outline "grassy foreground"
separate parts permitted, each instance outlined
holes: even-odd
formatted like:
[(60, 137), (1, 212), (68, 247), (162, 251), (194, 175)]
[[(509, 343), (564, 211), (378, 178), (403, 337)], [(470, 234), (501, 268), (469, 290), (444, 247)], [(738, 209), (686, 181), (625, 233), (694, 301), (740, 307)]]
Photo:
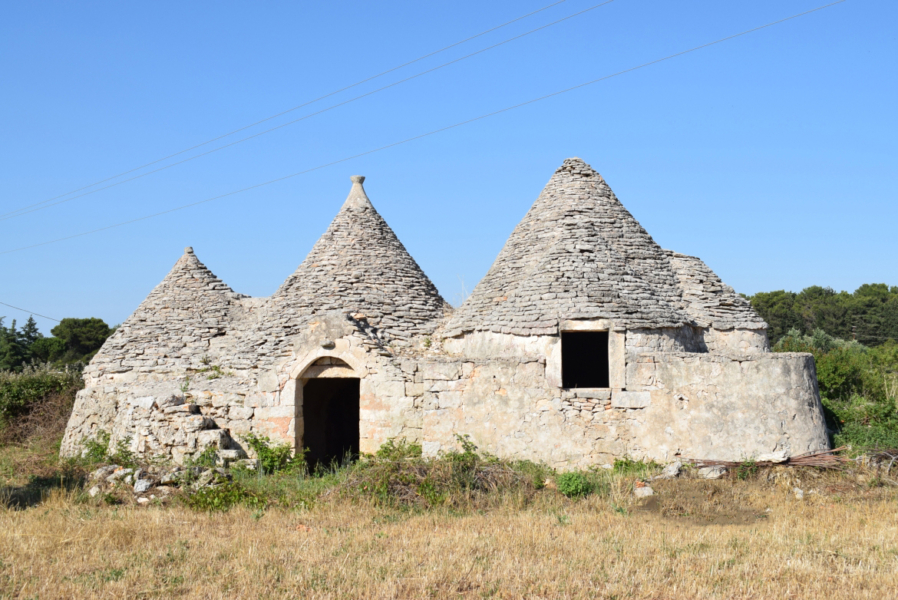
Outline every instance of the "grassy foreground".
[[(311, 477), (275, 450), (268, 457), (273, 474), (234, 472), (232, 482), (197, 492), (183, 487), (142, 506), (131, 487), (119, 486), (92, 497), (84, 491), (94, 484), (85, 477), (96, 465), (87, 460), (59, 462), (57, 449), (72, 395), (49, 394), (36, 408), (0, 433), (0, 600), (46, 598), (609, 598), (658, 599), (747, 598), (893, 598), (898, 587), (898, 466), (890, 472), (853, 463), (838, 471), (781, 467), (762, 469), (748, 462), (720, 481), (688, 477), (649, 481), (656, 495), (637, 500), (633, 488), (660, 472), (658, 466), (621, 461), (620, 468), (564, 475), (540, 465), (500, 461), (478, 454), (473, 445), (434, 461), (418, 458), (409, 446), (389, 444), (376, 456), (333, 473)], [(97, 460), (120, 463), (129, 458), (109, 447)], [(209, 510), (217, 500), (232, 498), (227, 510)]]
[[(177, 502), (164, 506), (110, 505), (87, 501), (77, 488), (55, 487), (29, 509), (0, 508), (0, 598), (415, 598), (419, 597), (512, 598), (889, 598), (898, 590), (898, 523), (895, 487), (880, 487), (855, 474), (783, 469), (741, 480), (735, 477), (716, 481), (684, 479), (651, 482), (657, 494), (646, 501), (633, 498), (631, 475), (613, 476), (607, 494), (570, 499), (551, 489), (543, 489), (524, 506), (511, 497), (487, 510), (397, 509), (345, 498), (321, 496), (313, 503), (259, 510), (238, 506), (226, 512), (196, 512)], [(800, 484), (808, 493), (799, 501), (791, 490)]]

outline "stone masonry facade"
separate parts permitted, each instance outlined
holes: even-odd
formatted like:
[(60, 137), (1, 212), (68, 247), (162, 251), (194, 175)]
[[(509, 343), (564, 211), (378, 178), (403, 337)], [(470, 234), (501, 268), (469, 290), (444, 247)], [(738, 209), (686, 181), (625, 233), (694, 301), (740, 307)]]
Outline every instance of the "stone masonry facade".
[[(568, 159), (556, 172), (509, 239), (490, 270), (463, 305), (452, 310), (369, 201), (360, 176), (353, 176), (349, 197), (326, 232), (299, 267), (270, 298), (250, 298), (230, 290), (188, 248), (168, 275), (110, 338), (84, 372), (86, 387), (80, 392), (61, 447), (64, 455), (81, 453), (83, 441), (105, 431), (140, 454), (179, 463), (208, 449), (233, 457), (251, 454), (245, 439), (251, 433), (302, 449), (310, 431), (334, 425), (306, 422), (304, 407), (323, 400), (311, 397), (312, 381), (358, 380), (357, 412), (348, 417), (358, 421), (358, 451), (372, 452), (389, 439), (401, 438), (420, 444), (429, 456), (457, 447), (457, 435), (467, 435), (484, 450), (500, 456), (527, 458), (565, 469), (605, 464), (623, 456), (668, 462), (681, 458), (738, 460), (769, 455), (790, 456), (828, 447), (812, 356), (769, 352), (764, 321), (699, 259), (661, 249), (618, 200), (602, 177), (580, 159)], [(607, 385), (593, 388), (563, 387), (562, 340), (564, 332), (607, 332)]]

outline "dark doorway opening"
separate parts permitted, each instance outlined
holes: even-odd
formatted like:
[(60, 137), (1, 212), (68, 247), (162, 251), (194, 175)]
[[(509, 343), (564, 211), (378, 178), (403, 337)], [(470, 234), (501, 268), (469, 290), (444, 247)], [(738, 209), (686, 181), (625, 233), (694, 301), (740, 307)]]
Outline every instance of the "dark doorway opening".
[(312, 378), (303, 387), (303, 447), (309, 449), (306, 458), (310, 470), (314, 470), (317, 466), (328, 466), (335, 461), (341, 464), (345, 457), (353, 460), (358, 457), (360, 436), (359, 425), (360, 415), (359, 408), (360, 380), (356, 378)]
[(577, 331), (561, 333), (562, 380), (563, 388), (605, 388), (610, 387), (609, 378), (609, 357), (608, 346), (609, 336), (608, 332), (591, 332)]

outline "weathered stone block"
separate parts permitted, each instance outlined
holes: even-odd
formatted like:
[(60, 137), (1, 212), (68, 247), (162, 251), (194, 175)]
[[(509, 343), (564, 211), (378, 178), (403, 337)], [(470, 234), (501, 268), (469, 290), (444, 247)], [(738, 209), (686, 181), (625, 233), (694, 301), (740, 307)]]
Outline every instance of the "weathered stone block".
[(461, 364), (452, 362), (425, 362), (422, 366), (422, 371), (424, 380), (451, 380), (459, 378), (461, 374)]
[(612, 394), (611, 401), (612, 408), (641, 409), (650, 406), (651, 402), (651, 392), (616, 391)]
[(405, 395), (415, 397), (423, 395), (425, 388), (424, 383), (405, 383)]
[(233, 420), (229, 422), (228, 427), (232, 435), (237, 436), (242, 436), (246, 434), (251, 432), (252, 428), (252, 421), (248, 420)]
[(200, 431), (197, 435), (197, 449), (201, 451), (211, 448), (220, 449), (226, 449), (229, 445), (229, 437), (227, 431), (219, 429)]
[(254, 412), (254, 408), (239, 406), (231, 406), (228, 412), (228, 418), (233, 421), (238, 420), (246, 420), (252, 418)]

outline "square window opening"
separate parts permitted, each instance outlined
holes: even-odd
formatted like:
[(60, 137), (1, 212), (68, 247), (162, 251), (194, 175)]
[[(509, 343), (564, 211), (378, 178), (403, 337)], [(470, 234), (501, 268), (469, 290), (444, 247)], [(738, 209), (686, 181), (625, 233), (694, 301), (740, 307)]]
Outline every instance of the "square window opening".
[(609, 375), (609, 331), (596, 332), (590, 331), (561, 332), (561, 351), (562, 383), (564, 388), (610, 388)]

